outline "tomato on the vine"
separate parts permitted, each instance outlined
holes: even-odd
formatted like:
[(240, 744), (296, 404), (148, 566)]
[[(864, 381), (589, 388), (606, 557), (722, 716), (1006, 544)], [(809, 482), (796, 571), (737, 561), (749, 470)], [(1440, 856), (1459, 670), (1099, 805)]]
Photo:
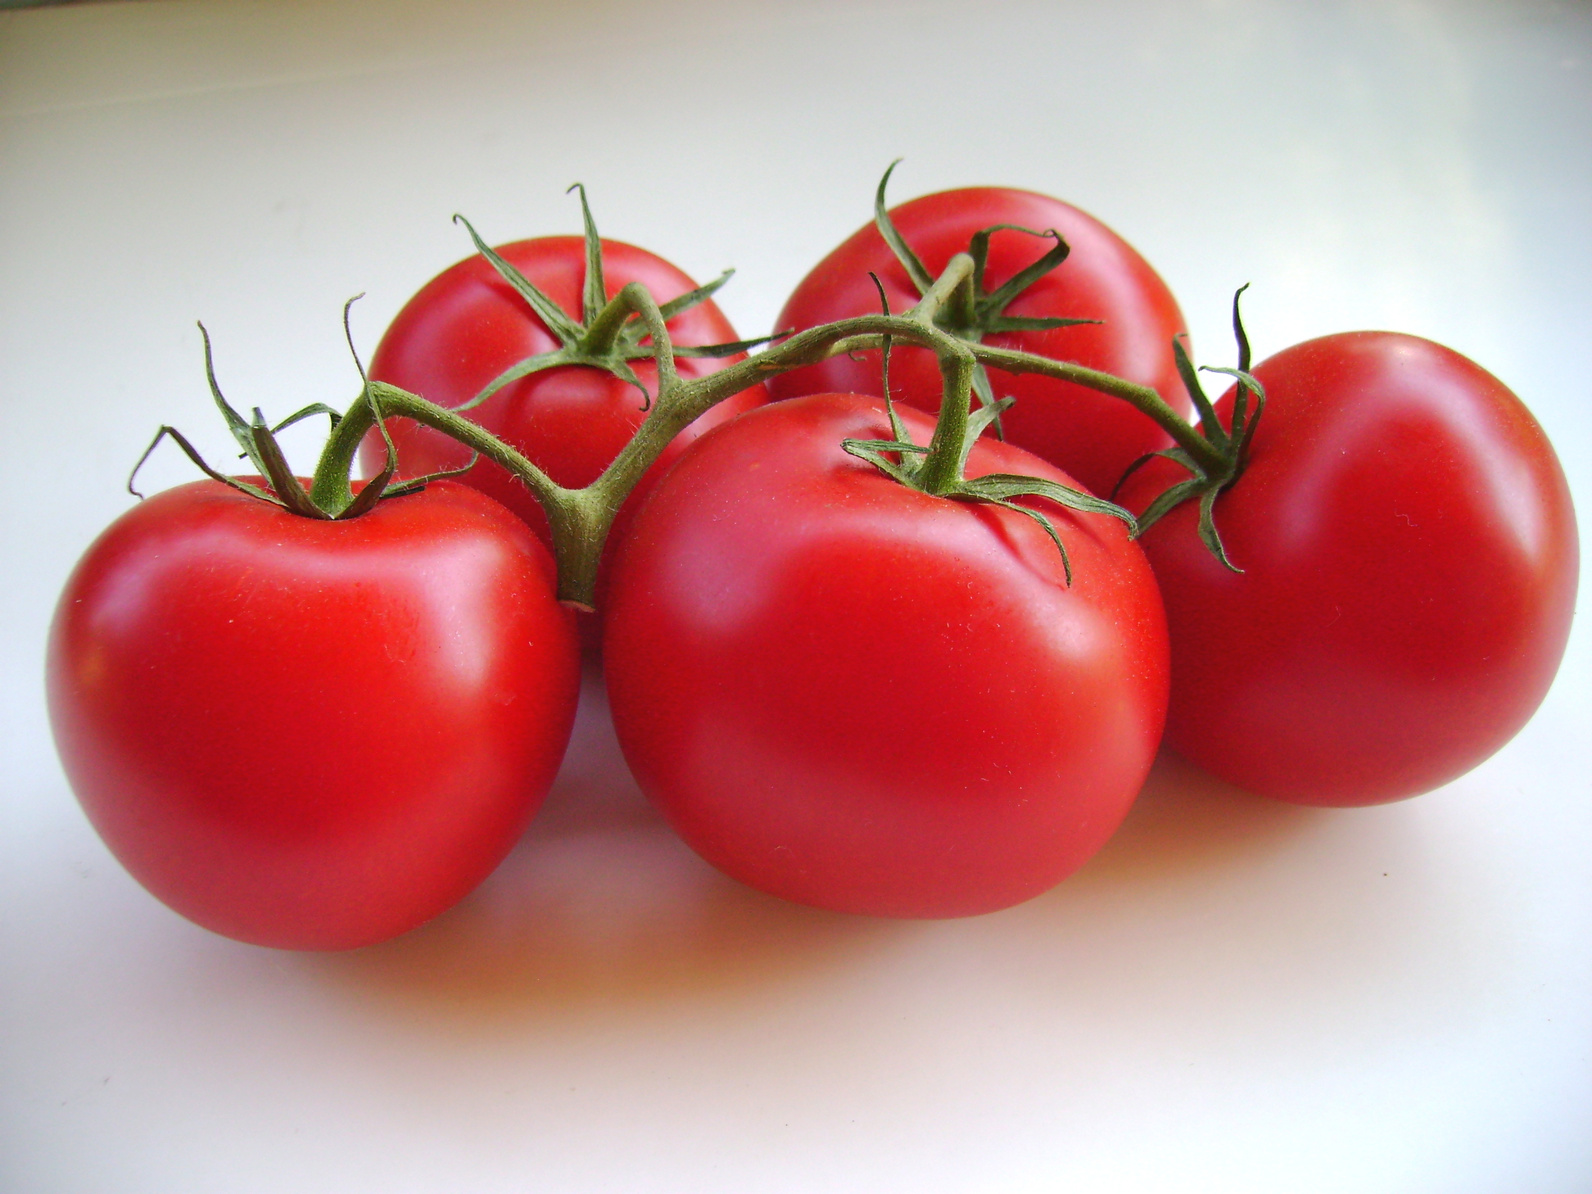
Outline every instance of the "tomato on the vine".
[[(1325, 336), (1285, 350), (1253, 369), (1267, 396), (1242, 475), (1214, 501), (1214, 524), (1235, 571), (1220, 564), (1199, 540), (1194, 502), (1179, 506), (1147, 530), (1141, 541), (1161, 584), (1172, 641), (1172, 683), (1167, 742), (1195, 763), (1243, 788), (1299, 803), (1346, 806), (1384, 802), (1427, 791), (1465, 772), (1499, 749), (1530, 718), (1548, 690), (1566, 645), (1577, 586), (1578, 540), (1568, 487), (1548, 439), (1522, 403), (1494, 377), (1457, 353), (1412, 335), (1364, 332)], [(1130, 478), (1120, 500), (1137, 512), (1185, 472), (1159, 458)], [(1215, 407), (1227, 426), (1235, 397), (1231, 391)]]
[(200, 925), (243, 941), (285, 948), (342, 949), (378, 942), (425, 922), (473, 890), (506, 855), (545, 796), (562, 759), (576, 704), (580, 662), (570, 613), (555, 600), (552, 560), (522, 521), (468, 487), (441, 481), (342, 521), (304, 517), (210, 479), (157, 494), (120, 517), (84, 555), (60, 599), (49, 642), (48, 687), (52, 726), (67, 775), (92, 823), (117, 857), (152, 894)]
[[(560, 343), (537, 313), (484, 256), (463, 259), (434, 278), (410, 299), (386, 331), (371, 361), (370, 375), (451, 409), (467, 402), (512, 365), (558, 348)], [(630, 439), (647, 414), (648, 398), (635, 385), (599, 368), (574, 365), (534, 373), (509, 383), (466, 414), (521, 452), (563, 486), (577, 489), (595, 480)], [(586, 245), (580, 236), (554, 236), (499, 245), (496, 252), (565, 312), (580, 314), (586, 277)], [(689, 277), (656, 255), (624, 243), (602, 239), (603, 279), (610, 298), (629, 282), (642, 283), (660, 305), (697, 288)], [(469, 463), (470, 450), (444, 434), (401, 418), (388, 421), (402, 478), (458, 469)], [(715, 406), (680, 433), (633, 490), (620, 515), (622, 525), (685, 446), (708, 429), (768, 400), (763, 386), (755, 386)], [(481, 458), (460, 479), (508, 506), (550, 543), (546, 515), (528, 490), (499, 464)], [(676, 313), (666, 324), (676, 345), (703, 346), (735, 342), (735, 331), (710, 298)], [(703, 376), (741, 358), (679, 358), (677, 365), (682, 378)], [(385, 445), (373, 433), (360, 453), (367, 472), (375, 472), (385, 458)], [(656, 393), (656, 367), (649, 358), (630, 363), (647, 392)]]
[[(917, 198), (890, 210), (890, 220), (930, 273), (938, 275), (955, 253), (967, 251), (975, 232), (998, 225), (1016, 225), (991, 235), (983, 281), (992, 293), (1044, 255), (1051, 242), (1030, 232), (1056, 231), (1071, 248), (1064, 262), (1027, 285), (1003, 310), (1010, 317), (1087, 319), (1101, 322), (1038, 330), (998, 331), (981, 336), (982, 342), (1082, 364), (1154, 388), (1170, 406), (1186, 415), (1192, 408), (1173, 357), (1172, 340), (1185, 330), (1184, 319), (1167, 285), (1135, 250), (1096, 218), (1059, 200), (1021, 190), (985, 187), (945, 191)], [(1157, 424), (1119, 400), (1069, 381), (990, 370), (993, 396), (1017, 398), (1002, 420), (1005, 439), (1055, 464), (1092, 492), (1107, 496), (1133, 461), (1171, 442)], [(915, 305), (920, 293), (877, 227), (871, 222), (847, 239), (812, 270), (791, 295), (774, 326), (789, 331), (881, 310), (876, 275), (895, 313)], [(840, 357), (769, 379), (769, 391), (776, 399), (827, 391), (882, 394), (879, 353), (875, 351)], [(891, 359), (892, 397), (933, 413), (940, 405), (941, 381), (932, 352), (899, 345)]]
[[(702, 437), (655, 489), (616, 557), (604, 641), (605, 668), (618, 740), (640, 785), (694, 849), (728, 874), (766, 892), (834, 910), (907, 917), (963, 916), (996, 910), (1040, 894), (1083, 864), (1114, 832), (1142, 784), (1160, 740), (1167, 686), (1165, 624), (1152, 573), (1121, 521), (1025, 498), (1048, 513), (1070, 556), (1072, 583), (1047, 532), (1016, 510), (933, 496), (904, 487), (841, 448), (842, 440), (891, 436), (881, 400), (857, 395), (818, 395), (768, 405)], [(1019, 448), (986, 439), (974, 445), (966, 475), (1028, 474), (1067, 484), (1065, 476)], [(929, 439), (930, 420), (914, 410), (899, 412), (919, 444)]]

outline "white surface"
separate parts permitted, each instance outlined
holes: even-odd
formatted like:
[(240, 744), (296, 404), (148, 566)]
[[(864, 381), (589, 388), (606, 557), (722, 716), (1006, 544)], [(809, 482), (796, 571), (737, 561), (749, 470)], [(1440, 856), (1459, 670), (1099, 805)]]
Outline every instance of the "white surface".
[[(473, 900), (410, 937), (349, 956), (297, 956), (244, 947), (194, 929), (141, 892), (96, 841), (59, 775), (41, 703), (42, 642), (55, 593), (89, 539), (128, 504), (123, 478), (159, 422), (179, 423), (219, 460), (226, 440), (207, 404), (195, 318), (210, 326), (229, 396), (273, 413), (354, 396), (337, 311), (360, 289), (355, 328), (367, 352), (407, 295), (469, 247), (448, 216), (462, 210), (493, 240), (579, 229), (569, 183), (586, 182), (603, 232), (649, 246), (698, 276), (740, 267), (722, 303), (747, 335), (764, 329), (807, 266), (866, 218), (878, 173), (899, 154), (894, 196), (987, 181), (1051, 192), (1089, 209), (1132, 239), (1179, 293), (1203, 360), (1228, 365), (1227, 298), (1241, 281), (1259, 355), (1322, 332), (1379, 326), (1429, 335), (1472, 356), (1517, 388), (1556, 442), (1584, 518), (1591, 512), (1592, 10), (1579, 3), (1311, 3), (949, 4), (577, 4), (144, 0), (0, 15), (0, 656), (5, 671), (0, 720), (0, 1188), (10, 1191), (1319, 1191), (1566, 1192), (1592, 1190), (1592, 841), (1588, 625), (1579, 621), (1558, 683), (1532, 725), (1496, 759), (1443, 791), (1387, 808), (1333, 813), (1269, 804), (1223, 789), (1165, 758), (1121, 836), (1057, 892), (1006, 913), (953, 924), (880, 923), (788, 907), (722, 880), (672, 839), (625, 778), (593, 688), (564, 777), (529, 838)], [(153, 487), (192, 475), (169, 451), (146, 474)]]

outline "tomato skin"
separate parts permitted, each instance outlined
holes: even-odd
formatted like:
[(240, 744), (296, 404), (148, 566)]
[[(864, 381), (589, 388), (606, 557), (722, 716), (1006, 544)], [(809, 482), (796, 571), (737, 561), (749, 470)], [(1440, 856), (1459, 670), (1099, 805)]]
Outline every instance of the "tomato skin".
[[(1166, 631), (1153, 576), (1120, 521), (1048, 507), (1071, 553), (1074, 583), (1065, 588), (1059, 555), (1040, 527), (1018, 513), (914, 493), (841, 450), (843, 437), (889, 438), (878, 398), (822, 394), (765, 406), (703, 437), (656, 489), (617, 558), (603, 647), (612, 713), (623, 751), (640, 785), (694, 849), (729, 875), (768, 893), (835, 910), (901, 917), (959, 917), (996, 910), (1043, 893), (1085, 862), (1115, 830), (1138, 791), (1158, 746), (1166, 696)], [(974, 450), (967, 475), (1019, 471), (1065, 481), (1064, 475), (1011, 445), (985, 441)], [(919, 443), (931, 433), (927, 417), (903, 411)]]
[[(524, 359), (560, 346), (531, 308), (480, 255), (460, 261), (428, 282), (404, 307), (386, 331), (371, 361), (370, 375), (450, 408), (469, 400), (506, 369)], [(561, 485), (577, 489), (593, 482), (631, 438), (645, 417), (644, 396), (633, 386), (601, 370), (574, 365), (541, 372), (509, 384), (467, 415), (519, 450)], [(569, 314), (580, 314), (585, 273), (584, 242), (577, 236), (536, 238), (500, 246), (497, 251)], [(622, 242), (603, 240), (604, 278), (610, 297), (630, 281), (641, 281), (660, 304), (696, 288), (687, 276), (657, 256)], [(470, 450), (442, 433), (404, 419), (389, 420), (402, 478), (460, 468), (469, 461)], [(768, 400), (765, 388), (759, 384), (715, 406), (682, 431), (643, 477), (622, 509), (613, 536), (616, 540), (646, 493), (684, 448), (706, 430)], [(550, 545), (546, 516), (528, 489), (497, 463), (482, 458), (460, 479), (499, 501), (520, 516)], [(739, 337), (710, 298), (676, 315), (667, 325), (676, 344), (697, 346), (736, 341)], [(716, 372), (739, 358), (679, 358), (676, 368), (684, 379)], [(362, 445), (361, 460), (367, 475), (380, 470), (386, 449), (373, 433)], [(649, 359), (631, 363), (650, 393), (656, 391), (656, 369)]]
[(48, 642), (48, 693), (52, 726), (66, 773), (88, 816), (113, 853), (148, 890), (184, 916), (229, 938), (285, 949), (346, 949), (390, 938), (440, 913), (474, 889), (512, 848), (551, 785), (568, 739), (578, 688), (578, 652), (571, 617), (555, 600), (552, 561), (519, 519), (468, 487), (439, 482), (343, 523), (302, 518), (206, 479), (161, 493), (126, 512), (90, 547), (63, 592)]
[[(1002, 188), (969, 188), (929, 194), (890, 210), (892, 221), (932, 274), (938, 275), (956, 252), (966, 251), (973, 232), (998, 224), (1015, 224), (1038, 231), (1055, 228), (1071, 246), (1068, 258), (1007, 306), (1008, 315), (1098, 319), (1102, 324), (989, 335), (984, 342), (1090, 366), (1150, 387), (1185, 416), (1193, 409), (1177, 371), (1171, 341), (1186, 328), (1174, 296), (1146, 261), (1108, 227), (1073, 206), (1036, 193)], [(1107, 496), (1130, 464), (1143, 455), (1170, 445), (1168, 437), (1154, 422), (1122, 401), (1068, 382), (990, 370), (995, 397), (1014, 396), (1017, 403), (1002, 416), (1006, 439), (1050, 461), (1094, 492)], [(878, 313), (881, 304), (870, 271), (878, 276), (894, 313), (905, 311), (919, 300), (917, 290), (872, 222), (855, 233), (819, 263), (795, 289), (776, 322), (776, 328), (798, 330), (847, 317)], [(769, 391), (777, 399), (829, 390), (882, 394), (878, 352), (836, 358), (770, 379)], [(935, 358), (928, 350), (898, 344), (891, 357), (892, 396), (932, 413), (939, 409), (942, 385)], [(985, 283), (991, 291), (1042, 255), (1052, 241), (1005, 230), (992, 236)]]
[[(1302, 804), (1349, 806), (1386, 802), (1430, 790), (1469, 770), (1500, 748), (1530, 718), (1548, 690), (1567, 641), (1577, 583), (1579, 542), (1568, 487), (1550, 443), (1524, 406), (1495, 378), (1455, 352), (1414, 336), (1366, 331), (1328, 336), (1289, 348), (1254, 369), (1269, 395), (1244, 474), (1214, 505), (1215, 523), (1239, 575), (1221, 567), (1198, 542), (1191, 502), (1156, 524), (1141, 539), (1163, 589), (1172, 639), (1172, 687), (1167, 742), (1201, 767), (1246, 789)], [(1123, 500), (1136, 511), (1183, 471), (1160, 460), (1126, 485)], [(1217, 404), (1224, 421), (1230, 417), (1232, 392)]]

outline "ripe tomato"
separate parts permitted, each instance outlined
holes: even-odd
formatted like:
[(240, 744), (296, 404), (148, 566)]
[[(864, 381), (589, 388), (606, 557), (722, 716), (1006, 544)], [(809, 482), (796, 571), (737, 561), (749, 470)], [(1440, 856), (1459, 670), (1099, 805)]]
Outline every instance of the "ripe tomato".
[[(1306, 804), (1349, 806), (1388, 801), (1426, 791), (1460, 775), (1496, 751), (1527, 721), (1548, 690), (1566, 643), (1577, 584), (1578, 544), (1569, 491), (1553, 450), (1526, 408), (1496, 378), (1447, 348), (1412, 336), (1367, 332), (1327, 336), (1289, 348), (1253, 370), (1269, 396), (1242, 476), (1214, 504), (1214, 521), (1237, 573), (1213, 560), (1194, 531), (1195, 503), (1185, 503), (1150, 528), (1141, 540), (1161, 583), (1172, 639), (1172, 692), (1167, 733), (1169, 744), (1212, 773), (1256, 792)], [(1121, 499), (1136, 512), (1185, 472), (1159, 458), (1130, 479)], [(1225, 423), (1230, 417), (1233, 393), (1216, 404)]]
[[(997, 910), (1044, 892), (1084, 863), (1114, 832), (1140, 787), (1160, 741), (1167, 685), (1165, 624), (1152, 574), (1121, 522), (1044, 503), (1071, 555), (1074, 582), (1068, 588), (1057, 548), (1035, 522), (1013, 511), (930, 496), (903, 487), (841, 449), (842, 438), (892, 438), (878, 398), (822, 394), (766, 406), (702, 437), (655, 490), (617, 556), (603, 646), (612, 712), (623, 751), (641, 787), (702, 857), (748, 885), (797, 901), (837, 910), (904, 917), (955, 917)], [(986, 439), (976, 444), (966, 474), (1023, 473), (1068, 483), (1064, 475), (1018, 448)], [(919, 444), (930, 437), (927, 417), (902, 411)]]
[(95, 829), (135, 878), (170, 907), (207, 928), (247, 942), (297, 949), (346, 949), (392, 937), (446, 910), (484, 880), (516, 841), (552, 783), (572, 724), (578, 685), (578, 651), (569, 613), (555, 601), (551, 559), (524, 525), (498, 504), (463, 486), (439, 482), (344, 522), (305, 519), (208, 479), (165, 491), (125, 513), (88, 550), (62, 595), (49, 642), (48, 685), (52, 726), (68, 777)]
[[(523, 298), (479, 255), (456, 263), (426, 284), (399, 313), (385, 333), (372, 360), (370, 375), (449, 408), (465, 403), (509, 367), (529, 357), (557, 349), (559, 342)], [(560, 484), (574, 489), (593, 482), (627, 443), (645, 416), (645, 400), (636, 387), (600, 369), (573, 365), (536, 373), (511, 383), (468, 413), (470, 418), (518, 449)], [(498, 247), (497, 252), (565, 311), (580, 315), (585, 271), (584, 241), (579, 237), (563, 236), (522, 241)], [(604, 279), (610, 297), (630, 281), (642, 282), (660, 304), (696, 288), (687, 276), (655, 255), (621, 242), (602, 240)], [(400, 418), (389, 422), (402, 478), (461, 468), (469, 461), (469, 449), (441, 433)], [(684, 447), (705, 430), (768, 400), (760, 384), (715, 406), (679, 434), (632, 492), (610, 537), (617, 541), (631, 513)], [(550, 545), (545, 514), (525, 486), (495, 462), (481, 458), (461, 479), (512, 509)], [(677, 344), (699, 346), (736, 341), (736, 333), (710, 298), (677, 314), (667, 325)], [(740, 357), (682, 358), (676, 363), (683, 379), (714, 372)], [(367, 473), (376, 473), (385, 459), (385, 447), (375, 434), (368, 436), (360, 454)], [(648, 359), (632, 363), (649, 392), (656, 392), (656, 368)]]
[[(1072, 249), (1065, 261), (1030, 285), (1005, 310), (1010, 316), (1096, 319), (1102, 323), (985, 335), (984, 343), (1079, 363), (1154, 388), (1171, 406), (1186, 415), (1193, 408), (1177, 372), (1171, 341), (1186, 328), (1173, 294), (1143, 258), (1105, 225), (1066, 203), (1031, 192), (998, 188), (970, 188), (930, 194), (890, 210), (891, 220), (931, 273), (938, 275), (955, 253), (967, 250), (973, 233), (1001, 223), (1059, 232)], [(1130, 464), (1143, 455), (1169, 445), (1168, 437), (1153, 421), (1119, 400), (1067, 381), (989, 371), (995, 397), (1017, 398), (1002, 420), (1006, 439), (1052, 462), (1093, 492), (1107, 496)], [(801, 330), (825, 322), (880, 311), (879, 296), (869, 271), (877, 275), (896, 314), (918, 302), (918, 291), (876, 227), (871, 222), (835, 249), (798, 285), (778, 318), (775, 328)], [(835, 358), (769, 380), (769, 391), (776, 399), (831, 390), (882, 394), (879, 354)], [(900, 344), (890, 357), (893, 396), (929, 412), (938, 411), (942, 384), (933, 354)], [(1044, 254), (1053, 242), (1008, 229), (990, 237), (986, 289), (994, 290)]]

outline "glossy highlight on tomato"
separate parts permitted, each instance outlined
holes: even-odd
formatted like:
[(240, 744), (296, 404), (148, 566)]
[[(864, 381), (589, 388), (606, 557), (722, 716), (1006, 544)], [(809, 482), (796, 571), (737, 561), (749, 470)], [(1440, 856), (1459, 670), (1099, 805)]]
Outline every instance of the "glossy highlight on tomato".
[(150, 892), (196, 923), (241, 941), (292, 949), (346, 949), (390, 938), (437, 915), (472, 891), (507, 854), (541, 803), (561, 762), (575, 710), (580, 664), (571, 615), (555, 601), (552, 559), (523, 523), (495, 502), (464, 486), (442, 481), (342, 522), (302, 517), (209, 479), (160, 493), (131, 509), (102, 534), (79, 563), (60, 600), (49, 641), (48, 690), (52, 727), (68, 778), (91, 821), (113, 853)]
[[(1071, 248), (1065, 261), (1033, 283), (1005, 309), (1010, 316), (1093, 319), (1101, 322), (1037, 331), (1001, 332), (984, 337), (988, 344), (1082, 364), (1154, 388), (1171, 407), (1186, 414), (1193, 408), (1178, 373), (1171, 343), (1186, 327), (1174, 296), (1148, 263), (1112, 230), (1088, 214), (1059, 200), (1023, 190), (983, 187), (938, 192), (890, 209), (891, 220), (931, 273), (937, 276), (978, 230), (1002, 224), (1059, 232)], [(990, 370), (993, 396), (1017, 398), (1002, 420), (1005, 438), (1058, 466), (1091, 491), (1106, 497), (1134, 460), (1171, 442), (1157, 424), (1122, 401), (1068, 381)], [(795, 289), (776, 321), (775, 329), (799, 331), (818, 324), (880, 311), (880, 295), (869, 273), (876, 274), (894, 312), (901, 313), (918, 302), (919, 292), (873, 223), (858, 230), (817, 265)], [(776, 399), (828, 391), (883, 394), (878, 352), (838, 357), (770, 379), (769, 390)], [(933, 354), (919, 348), (897, 345), (890, 362), (892, 397), (930, 412), (938, 410), (942, 384)], [(1053, 241), (1009, 229), (991, 236), (986, 287), (992, 291), (1043, 255)]]
[[(891, 437), (880, 399), (821, 394), (768, 405), (702, 437), (655, 490), (616, 559), (603, 650), (612, 711), (620, 745), (641, 787), (694, 849), (722, 871), (762, 891), (828, 909), (900, 917), (966, 916), (1006, 907), (1049, 890), (1098, 851), (1126, 814), (1157, 751), (1166, 701), (1166, 628), (1152, 573), (1121, 521), (1032, 501), (1051, 516), (1070, 554), (1074, 579), (1068, 587), (1056, 546), (1022, 513), (909, 490), (840, 448), (842, 439)], [(966, 475), (1022, 472), (1068, 483), (1064, 475), (1015, 446), (984, 440), (973, 449)], [(914, 410), (901, 413), (919, 443), (928, 442), (931, 421)]]
[[(371, 361), (370, 375), (451, 409), (469, 400), (511, 365), (560, 346), (536, 313), (483, 256), (462, 260), (432, 279), (404, 306), (384, 335)], [(520, 451), (561, 485), (576, 489), (594, 481), (627, 443), (645, 417), (648, 399), (633, 385), (595, 367), (567, 366), (536, 373), (511, 383), (466, 414)], [(586, 252), (581, 237), (559, 236), (517, 241), (495, 250), (566, 312), (581, 314)], [(696, 289), (691, 279), (655, 254), (606, 238), (602, 244), (604, 281), (610, 298), (629, 282), (641, 282), (660, 304)], [(466, 466), (469, 449), (439, 432), (403, 419), (392, 419), (388, 427), (397, 451), (399, 477), (420, 476)], [(678, 454), (704, 431), (768, 400), (761, 384), (719, 403), (678, 434), (636, 487), (620, 513), (620, 528)], [(545, 513), (525, 486), (495, 462), (481, 458), (460, 479), (511, 508), (550, 544)], [(737, 341), (734, 329), (710, 298), (682, 311), (667, 322), (671, 337), (678, 345), (701, 346)], [(678, 359), (680, 376), (698, 378), (743, 357)], [(375, 474), (385, 459), (385, 446), (374, 433), (365, 440), (360, 457), (367, 473)], [(649, 358), (631, 363), (648, 392), (656, 393), (656, 368)]]
[[(1210, 772), (1254, 792), (1306, 804), (1350, 806), (1385, 802), (1427, 791), (1463, 774), (1502, 747), (1532, 715), (1550, 686), (1567, 642), (1578, 578), (1578, 539), (1567, 483), (1546, 436), (1522, 403), (1494, 377), (1455, 352), (1417, 337), (1381, 331), (1325, 336), (1283, 351), (1254, 369), (1268, 396), (1243, 475), (1214, 503), (1215, 524), (1237, 573), (1212, 559), (1195, 533), (1193, 503), (1185, 504), (1151, 527), (1141, 540), (1161, 585), (1173, 644), (1168, 744)], [(1159, 459), (1129, 480), (1121, 499), (1136, 512), (1185, 472)], [(1225, 424), (1234, 403), (1231, 391), (1216, 406)]]

